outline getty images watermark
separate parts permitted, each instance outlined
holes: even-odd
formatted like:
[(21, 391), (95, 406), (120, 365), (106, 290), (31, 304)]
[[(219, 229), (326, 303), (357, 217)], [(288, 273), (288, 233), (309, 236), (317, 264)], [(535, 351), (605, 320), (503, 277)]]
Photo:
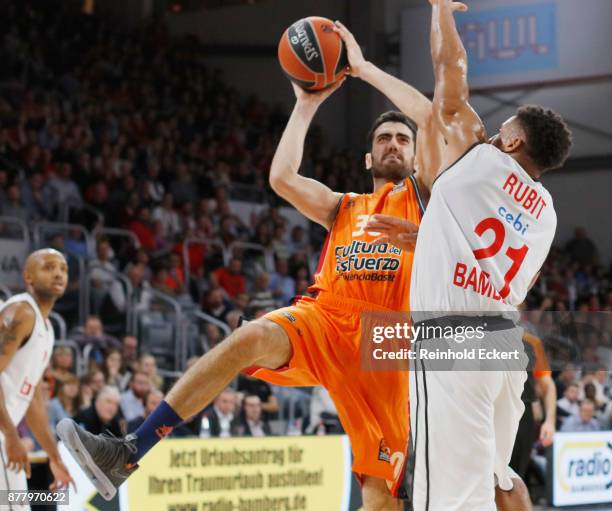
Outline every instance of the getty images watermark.
[(586, 364), (597, 362), (598, 358), (594, 352), (600, 349), (612, 348), (612, 315), (597, 314), (583, 315), (564, 312), (538, 311), (500, 314), (476, 312), (449, 313), (433, 312), (396, 313), (380, 312), (367, 312), (362, 314), (361, 360), (363, 369), (373, 371), (404, 370), (451, 370), (466, 371), (525, 370), (536, 366), (561, 370), (567, 363)]

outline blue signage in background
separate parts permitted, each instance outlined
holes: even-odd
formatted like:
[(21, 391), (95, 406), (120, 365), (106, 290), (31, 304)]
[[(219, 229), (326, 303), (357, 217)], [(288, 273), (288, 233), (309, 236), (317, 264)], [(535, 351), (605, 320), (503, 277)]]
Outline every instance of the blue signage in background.
[(457, 26), (462, 39), (468, 53), (470, 76), (481, 76), (505, 73), (514, 73), (557, 68), (556, 4), (552, 3), (545, 3), (463, 13), (457, 14)]

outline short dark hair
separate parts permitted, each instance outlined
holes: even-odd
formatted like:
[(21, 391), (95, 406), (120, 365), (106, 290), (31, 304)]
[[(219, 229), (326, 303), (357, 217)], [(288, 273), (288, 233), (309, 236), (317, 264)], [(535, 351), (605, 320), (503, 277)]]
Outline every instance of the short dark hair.
[(262, 402), (261, 397), (258, 395), (253, 393), (249, 393), (245, 395), (243, 399), (243, 404), (246, 403), (246, 400), (252, 398), (257, 398), (260, 403)]
[(416, 140), (418, 128), (416, 122), (406, 115), (398, 111), (387, 111), (379, 116), (374, 122), (367, 136), (367, 143), (368, 151), (370, 151), (372, 147), (374, 135), (377, 128), (384, 123), (389, 122), (396, 122), (405, 124), (412, 132), (415, 145), (416, 147)]
[(526, 105), (519, 108), (517, 112), (517, 118), (526, 135), (526, 151), (529, 156), (542, 172), (561, 167), (568, 157), (572, 144), (572, 133), (560, 115), (553, 110), (534, 105)]

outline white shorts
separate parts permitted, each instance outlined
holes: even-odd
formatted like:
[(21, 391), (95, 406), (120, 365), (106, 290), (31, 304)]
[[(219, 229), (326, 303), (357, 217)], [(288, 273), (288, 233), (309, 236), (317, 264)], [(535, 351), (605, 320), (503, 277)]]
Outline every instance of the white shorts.
[(413, 489), (413, 511), (495, 511), (495, 484), (505, 491), (513, 488), (511, 478), (516, 476), (508, 467), (520, 419), (525, 411), (521, 396), (527, 375), (525, 371), (516, 370), (474, 371), (456, 371), (447, 365), (444, 370), (435, 370), (437, 365), (425, 363), (425, 370), (411, 370), (410, 392), (411, 426), (415, 463)]
[[(4, 440), (4, 436), (0, 434), (0, 490), (28, 491), (26, 474), (24, 470), (17, 472), (8, 469), (7, 464), (7, 457)], [(21, 504), (4, 505), (0, 504), (0, 511), (23, 511), (30, 510), (30, 506)]]

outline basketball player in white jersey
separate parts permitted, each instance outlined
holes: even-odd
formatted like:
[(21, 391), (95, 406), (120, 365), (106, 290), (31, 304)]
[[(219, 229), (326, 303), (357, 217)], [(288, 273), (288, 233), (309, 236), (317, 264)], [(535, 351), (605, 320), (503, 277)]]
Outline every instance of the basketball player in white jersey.
[[(436, 83), (433, 103), (434, 117), (447, 143), (442, 168), (434, 184), (430, 200), (418, 233), (413, 269), (410, 301), (415, 326), (456, 326), (480, 328), (486, 333), (481, 345), (488, 350), (497, 347), (510, 353), (510, 348), (519, 345), (523, 331), (515, 326), (516, 308), (524, 299), (547, 255), (555, 233), (556, 219), (551, 197), (539, 181), (541, 174), (564, 164), (571, 146), (571, 134), (560, 116), (550, 110), (534, 106), (523, 107), (502, 126), (498, 134), (487, 141), (483, 124), (468, 102), (467, 57), (456, 28), (453, 11), (468, 9), (465, 5), (447, 0), (429, 0), (432, 5), (431, 47)], [(442, 370), (432, 361), (421, 361), (411, 386), (411, 407), (416, 456), (413, 503), (415, 511), (495, 511), (495, 483), (502, 492), (512, 490), (514, 474), (508, 469), (515, 435), (524, 408), (520, 398), (526, 376), (524, 365), (525, 357), (522, 350), (514, 356), (516, 361), (484, 366), (495, 370), (456, 371), (459, 363), (453, 362)], [(447, 344), (450, 352), (458, 347), (458, 336), (448, 341), (424, 337), (415, 344), (417, 349)]]
[[(35, 438), (48, 455), (50, 467), (55, 480), (49, 489), (63, 489), (73, 482), (71, 476), (61, 460), (54, 437), (49, 427), (46, 402), (42, 392), (41, 378), (48, 364), (53, 349), (54, 335), (48, 316), (56, 300), (64, 294), (67, 283), (68, 270), (66, 260), (62, 254), (52, 249), (42, 249), (33, 253), (26, 259), (23, 276), (27, 287), (27, 292), (13, 296), (0, 306), (0, 490), (27, 491), (27, 479), (30, 475), (30, 466), (27, 453), (19, 437), (16, 427), (24, 417)], [(13, 506), (12, 509), (29, 509), (29, 506)]]

